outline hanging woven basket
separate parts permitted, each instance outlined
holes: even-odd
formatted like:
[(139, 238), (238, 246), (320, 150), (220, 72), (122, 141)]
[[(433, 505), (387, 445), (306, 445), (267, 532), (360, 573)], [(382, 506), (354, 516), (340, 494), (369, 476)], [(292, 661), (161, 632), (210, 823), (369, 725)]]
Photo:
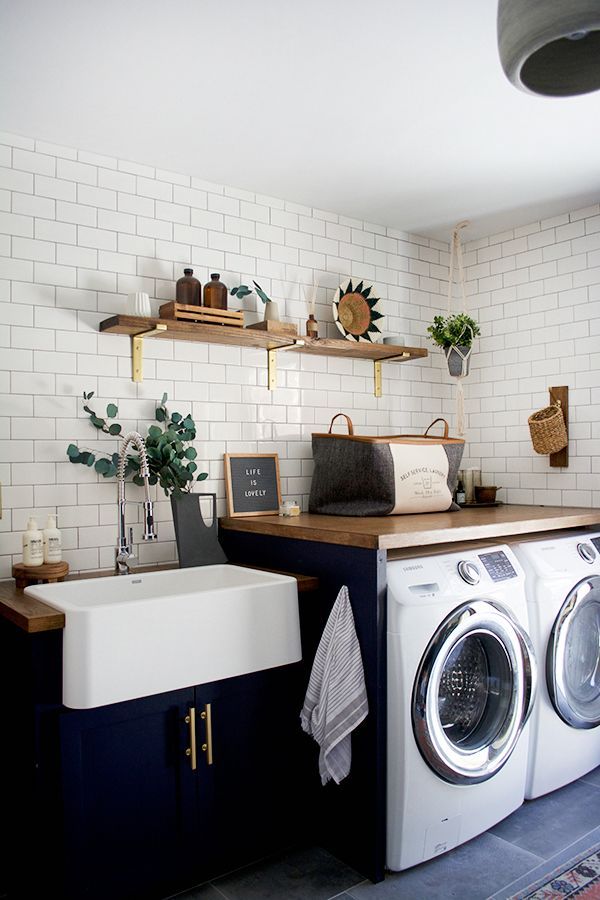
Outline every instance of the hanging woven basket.
[(528, 419), (531, 438), (534, 450), (539, 454), (548, 455), (560, 451), (568, 445), (568, 437), (560, 400), (533, 413)]

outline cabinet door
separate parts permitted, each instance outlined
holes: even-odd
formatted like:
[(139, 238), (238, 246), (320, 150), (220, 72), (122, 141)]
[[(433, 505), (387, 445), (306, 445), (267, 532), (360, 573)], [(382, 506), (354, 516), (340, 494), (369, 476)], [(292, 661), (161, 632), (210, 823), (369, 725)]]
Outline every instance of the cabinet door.
[(159, 898), (194, 883), (195, 856), (202, 845), (199, 838), (194, 774), (186, 755), (190, 734), (185, 718), (194, 701), (194, 690), (177, 691), (91, 710), (65, 711), (61, 720), (61, 738), (66, 848), (66, 896), (80, 898)]
[(306, 767), (302, 761), (302, 734), (299, 721), (302, 693), (300, 665), (295, 664), (198, 687), (196, 691), (199, 754), (198, 771), (198, 799), (200, 815), (213, 835), (212, 864), (214, 872), (230, 869), (272, 852), (299, 838), (302, 831), (302, 814), (306, 780)]

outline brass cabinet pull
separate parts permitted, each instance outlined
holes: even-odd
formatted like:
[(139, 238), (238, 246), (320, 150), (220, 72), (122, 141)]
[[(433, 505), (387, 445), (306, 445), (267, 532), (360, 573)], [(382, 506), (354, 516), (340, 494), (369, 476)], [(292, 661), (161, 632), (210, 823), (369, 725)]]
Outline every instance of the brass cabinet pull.
[(190, 763), (192, 771), (197, 770), (197, 757), (196, 734), (196, 711), (194, 707), (188, 709), (188, 715), (184, 718), (185, 723), (189, 725), (189, 738), (190, 746), (186, 748), (185, 753), (188, 758), (190, 758)]
[(213, 765), (213, 751), (212, 728), (212, 707), (211, 703), (207, 703), (201, 713), (201, 718), (206, 722), (206, 743), (202, 743), (202, 749), (206, 754), (207, 765)]

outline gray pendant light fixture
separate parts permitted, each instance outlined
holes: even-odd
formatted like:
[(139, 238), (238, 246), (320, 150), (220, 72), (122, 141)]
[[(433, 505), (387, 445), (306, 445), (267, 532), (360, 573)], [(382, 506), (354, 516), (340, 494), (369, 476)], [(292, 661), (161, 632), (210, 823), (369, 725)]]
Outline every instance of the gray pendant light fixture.
[(507, 77), (517, 87), (525, 92), (554, 97), (579, 95), (600, 89), (600, 0), (498, 0), (498, 40), (501, 63)]

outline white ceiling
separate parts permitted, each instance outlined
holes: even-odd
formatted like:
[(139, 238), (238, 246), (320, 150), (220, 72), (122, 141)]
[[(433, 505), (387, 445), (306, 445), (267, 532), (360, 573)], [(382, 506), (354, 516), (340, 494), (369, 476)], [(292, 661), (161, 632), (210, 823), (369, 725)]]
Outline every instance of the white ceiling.
[(496, 52), (496, 0), (253, 0), (0, 0), (0, 129), (176, 171), (415, 232), (446, 238), (453, 222), (471, 219), (470, 239), (600, 200), (600, 92), (570, 99), (538, 98), (519, 92), (504, 79)]

